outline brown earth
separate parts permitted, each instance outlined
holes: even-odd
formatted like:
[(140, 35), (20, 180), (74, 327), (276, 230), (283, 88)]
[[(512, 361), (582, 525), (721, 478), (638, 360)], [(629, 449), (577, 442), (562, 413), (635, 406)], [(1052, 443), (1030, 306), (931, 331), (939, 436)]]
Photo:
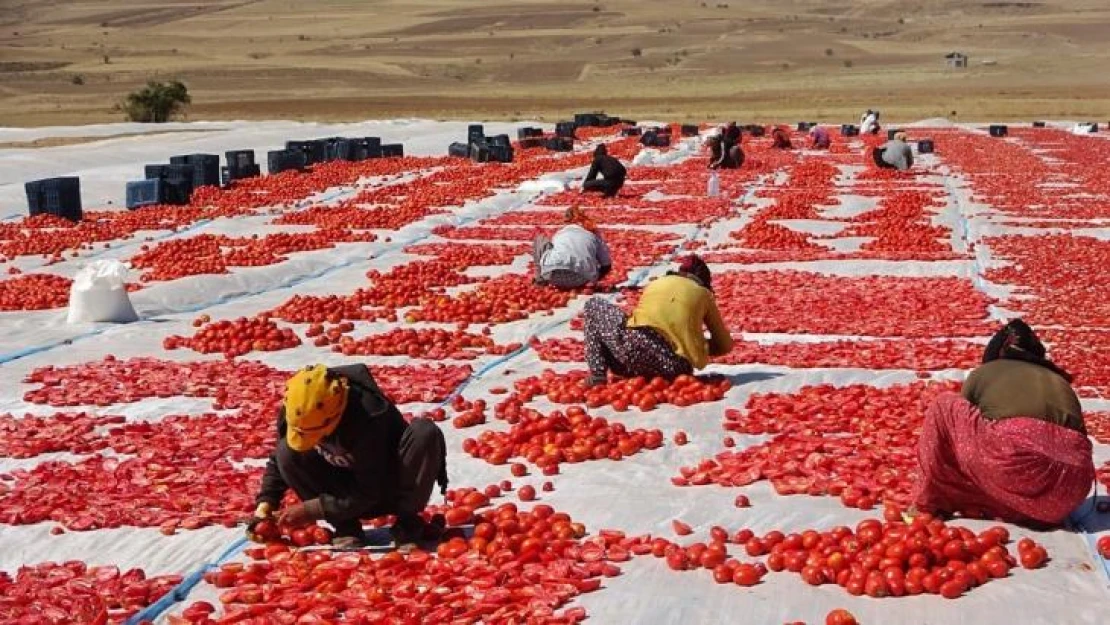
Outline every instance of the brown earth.
[[(252, 119), (357, 120), (380, 117), (485, 118), (563, 118), (575, 111), (602, 109), (613, 114), (681, 120), (732, 118), (744, 120), (852, 120), (863, 107), (879, 108), (890, 121), (942, 116), (970, 120), (1077, 118), (1105, 121), (1110, 115), (1110, 45), (1110, 4), (1102, 0), (1046, 0), (1039, 2), (985, 2), (942, 0), (764, 0), (723, 2), (692, 0), (515, 0), (385, 0), (376, 2), (264, 0), (0, 0), (0, 127), (121, 121), (116, 104), (148, 79), (181, 79), (189, 86), (194, 102), (187, 114), (189, 119)], [(955, 50), (971, 55), (968, 69), (947, 69), (944, 56)]]

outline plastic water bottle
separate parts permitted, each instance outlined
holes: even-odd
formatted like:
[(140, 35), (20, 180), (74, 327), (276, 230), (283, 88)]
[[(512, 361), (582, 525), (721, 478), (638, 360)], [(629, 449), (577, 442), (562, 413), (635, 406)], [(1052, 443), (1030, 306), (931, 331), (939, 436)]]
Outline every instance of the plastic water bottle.
[(720, 192), (720, 181), (717, 172), (712, 172), (709, 178), (707, 186), (707, 197), (714, 198), (719, 196)]

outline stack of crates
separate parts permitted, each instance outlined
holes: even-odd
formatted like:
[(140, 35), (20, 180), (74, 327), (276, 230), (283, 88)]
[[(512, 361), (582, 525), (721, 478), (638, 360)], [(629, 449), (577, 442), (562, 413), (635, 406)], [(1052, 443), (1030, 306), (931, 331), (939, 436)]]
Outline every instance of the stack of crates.
[(272, 175), (291, 170), (296, 171), (303, 171), (306, 166), (306, 160), (305, 153), (300, 150), (287, 150), (268, 151), (267, 156), (268, 172)]
[(562, 121), (556, 123), (555, 132), (556, 137), (560, 137), (567, 138), (572, 140), (576, 138), (576, 130), (577, 126), (574, 122)]
[(381, 147), (382, 158), (400, 157), (404, 157), (404, 151), (403, 144), (382, 144)]
[(222, 170), (221, 177), (224, 184), (229, 184), (237, 180), (261, 176), (260, 166), (255, 163), (255, 156), (253, 150), (234, 150), (225, 152), (227, 164)]
[(522, 149), (537, 148), (544, 146), (544, 133), (541, 128), (527, 127), (522, 127), (517, 130), (519, 144)]
[(83, 215), (80, 190), (80, 179), (76, 177), (60, 177), (33, 181), (25, 183), (25, 190), (28, 201), (29, 214), (33, 216), (41, 214), (49, 214), (75, 222), (81, 221)]
[(133, 209), (145, 206), (154, 205), (163, 203), (162, 181), (158, 178), (139, 181), (126, 182), (126, 208)]
[(202, 186), (218, 186), (220, 182), (220, 173), (219, 156), (212, 154), (190, 154), (170, 157), (170, 164), (177, 165), (188, 165), (194, 168), (193, 183), (193, 188), (198, 188)]
[(361, 160), (382, 158), (381, 139), (378, 137), (365, 137), (358, 140), (356, 149), (359, 153)]

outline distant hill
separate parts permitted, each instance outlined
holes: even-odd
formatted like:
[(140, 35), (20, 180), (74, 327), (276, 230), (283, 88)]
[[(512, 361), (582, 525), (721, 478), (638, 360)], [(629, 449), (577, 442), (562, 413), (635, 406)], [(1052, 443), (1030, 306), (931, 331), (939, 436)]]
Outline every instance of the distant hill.
[[(863, 107), (880, 107), (891, 119), (948, 116), (970, 119), (1109, 116), (1110, 4), (1104, 0), (1017, 2), (790, 0), (769, 1), (543, 0), (229, 1), (163, 2), (152, 0), (0, 0), (0, 126), (116, 121), (121, 115), (111, 107), (129, 91), (152, 77), (183, 79), (193, 95), (192, 118), (364, 119), (370, 117), (418, 116), (487, 118), (556, 116), (580, 109), (603, 108), (614, 113), (674, 118), (851, 118)], [(947, 68), (944, 56), (952, 51), (969, 55), (967, 69)]]

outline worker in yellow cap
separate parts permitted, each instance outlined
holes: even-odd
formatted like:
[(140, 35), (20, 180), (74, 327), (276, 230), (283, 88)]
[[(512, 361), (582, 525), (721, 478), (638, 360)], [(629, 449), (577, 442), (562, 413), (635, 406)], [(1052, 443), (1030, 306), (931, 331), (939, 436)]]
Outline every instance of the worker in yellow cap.
[[(335, 528), (334, 546), (353, 549), (366, 543), (360, 520), (392, 514), (398, 517), (390, 532), (397, 547), (414, 544), (425, 534), (426, 524), (420, 515), (430, 499), (435, 483), (446, 489), (446, 447), (443, 434), (433, 421), (420, 417), (408, 424), (394, 405), (385, 397), (364, 364), (329, 368), (317, 365), (301, 370), (287, 382), (283, 402), (278, 414), (278, 442), (268, 461), (257, 501), (255, 516), (248, 528), (248, 538), (257, 539), (252, 530), (258, 521), (277, 513), (277, 522), (296, 527), (324, 519)], [(302, 501), (277, 512), (279, 505), (287, 489), (292, 489)]]

